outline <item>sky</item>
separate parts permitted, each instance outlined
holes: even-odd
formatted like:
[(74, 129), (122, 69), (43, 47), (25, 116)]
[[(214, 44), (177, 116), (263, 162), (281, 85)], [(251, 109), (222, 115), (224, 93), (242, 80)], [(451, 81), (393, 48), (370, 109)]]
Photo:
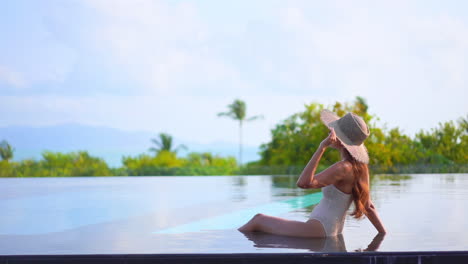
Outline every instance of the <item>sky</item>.
[(70, 123), (114, 128), (130, 131), (166, 132), (177, 138), (199, 143), (238, 142), (237, 122), (216, 115), (227, 110), (227, 105), (237, 98), (247, 102), (247, 116), (262, 115), (266, 118), (244, 125), (244, 143), (255, 147), (270, 140), (270, 130), (287, 117), (304, 109), (304, 104), (315, 102), (330, 105), (336, 101), (350, 102), (357, 96), (365, 97), (370, 107), (368, 112), (380, 117), (380, 124), (400, 128), (406, 133), (412, 135), (420, 130), (436, 127), (439, 122), (454, 120), (467, 115), (468, 53), (468, 1), (307, 1), (246, 0), (232, 1), (204, 0), (197, 1), (103, 0), (7, 0), (0, 3), (0, 126), (31, 126), (36, 127)]

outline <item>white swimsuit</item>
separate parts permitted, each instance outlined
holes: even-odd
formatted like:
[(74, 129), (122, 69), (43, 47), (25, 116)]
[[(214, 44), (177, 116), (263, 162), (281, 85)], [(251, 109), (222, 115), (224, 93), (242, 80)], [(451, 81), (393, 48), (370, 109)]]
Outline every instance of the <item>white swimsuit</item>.
[(352, 201), (352, 195), (344, 193), (332, 184), (326, 186), (322, 188), (323, 197), (320, 201), (318, 205), (314, 208), (309, 217), (311, 219), (315, 219), (321, 222), (323, 226), (327, 236), (335, 236), (341, 233), (343, 229), (346, 213)]

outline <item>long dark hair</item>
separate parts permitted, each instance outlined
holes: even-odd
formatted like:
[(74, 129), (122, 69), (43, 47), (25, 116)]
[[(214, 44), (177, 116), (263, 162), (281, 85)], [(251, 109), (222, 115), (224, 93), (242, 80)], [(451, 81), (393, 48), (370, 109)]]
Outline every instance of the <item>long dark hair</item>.
[(349, 152), (346, 148), (343, 148), (344, 156), (345, 159), (351, 162), (354, 174), (354, 182), (352, 190), (352, 195), (355, 207), (355, 210), (351, 214), (355, 218), (359, 219), (363, 217), (367, 212), (367, 208), (369, 208), (370, 195), (368, 179), (369, 173), (367, 164), (357, 161)]

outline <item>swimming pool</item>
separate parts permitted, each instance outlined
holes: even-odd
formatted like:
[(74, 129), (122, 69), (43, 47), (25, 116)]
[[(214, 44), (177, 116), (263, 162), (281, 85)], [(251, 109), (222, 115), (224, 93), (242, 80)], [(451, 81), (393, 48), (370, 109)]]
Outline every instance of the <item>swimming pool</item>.
[(297, 176), (257, 176), (117, 177), (35, 178), (0, 178), (0, 255), (53, 254), (148, 254), (171, 253), (255, 253), (306, 252), (352, 252), (365, 250), (392, 251), (447, 251), (468, 250), (468, 174), (410, 174), (406, 175), (375, 175), (371, 184), (371, 195), (389, 234), (381, 238), (367, 219), (358, 222), (348, 215), (342, 236), (325, 239), (292, 238), (258, 233), (244, 234), (235, 230), (257, 212), (305, 221), (322, 194), (317, 190), (302, 190), (295, 187)]

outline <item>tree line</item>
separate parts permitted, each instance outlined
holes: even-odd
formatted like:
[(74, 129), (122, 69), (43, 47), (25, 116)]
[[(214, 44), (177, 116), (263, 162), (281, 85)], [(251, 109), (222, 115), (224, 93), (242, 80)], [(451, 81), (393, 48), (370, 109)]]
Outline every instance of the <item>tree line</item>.
[[(14, 148), (6, 141), (0, 142), (0, 177), (36, 177), (59, 176), (134, 176), (157, 175), (223, 175), (246, 174), (296, 174), (301, 172), (320, 143), (328, 135), (328, 129), (320, 122), (320, 111), (326, 107), (322, 104), (314, 103), (305, 105), (304, 110), (294, 114), (277, 124), (271, 131), (271, 140), (260, 146), (260, 160), (242, 165), (242, 126), (244, 122), (262, 118), (262, 116), (246, 117), (246, 104), (240, 100), (235, 100), (228, 108), (228, 112), (219, 113), (218, 116), (228, 116), (239, 122), (239, 158), (225, 157), (208, 152), (191, 152), (181, 158), (179, 150), (188, 150), (185, 145), (174, 146), (172, 135), (160, 133), (157, 138), (151, 139), (152, 146), (148, 149), (151, 154), (143, 153), (136, 156), (123, 156), (122, 167), (112, 168), (101, 158), (92, 156), (86, 151), (65, 153), (44, 151), (40, 160), (28, 159), (13, 163)], [(371, 170), (378, 173), (457, 172), (468, 172), (467, 162), (468, 158), (468, 119), (466, 118), (441, 123), (436, 127), (427, 131), (421, 130), (412, 137), (404, 134), (399, 127), (387, 128), (378, 126), (378, 117), (368, 112), (369, 106), (364, 98), (357, 97), (353, 102), (345, 103), (337, 102), (328, 108), (341, 117), (348, 112), (353, 112), (361, 116), (367, 123), (371, 133), (365, 144), (369, 152)], [(329, 150), (322, 157), (319, 170), (339, 160), (339, 151)]]
[[(352, 103), (342, 103), (338, 102), (327, 108), (341, 116), (349, 112), (353, 112), (363, 117), (370, 129), (370, 137), (364, 142), (370, 157), (370, 167), (379, 172), (424, 172), (433, 169), (437, 172), (458, 172), (467, 171), (468, 151), (468, 118), (461, 118), (456, 121), (450, 121), (438, 124), (438, 126), (427, 131), (421, 130), (412, 137), (404, 134), (401, 129), (397, 127), (392, 128), (378, 127), (378, 117), (368, 112), (369, 107), (365, 99), (361, 97), (357, 97)], [(270, 166), (288, 166), (290, 171), (300, 172), (313, 154), (322, 140), (326, 137), (329, 131), (320, 121), (320, 113), (324, 105), (316, 103), (306, 105), (303, 111), (292, 115), (275, 126), (271, 131), (271, 141), (260, 146), (261, 160), (248, 165), (253, 169)], [(324, 167), (330, 165), (339, 159), (339, 151), (328, 150), (323, 156), (320, 165)]]

